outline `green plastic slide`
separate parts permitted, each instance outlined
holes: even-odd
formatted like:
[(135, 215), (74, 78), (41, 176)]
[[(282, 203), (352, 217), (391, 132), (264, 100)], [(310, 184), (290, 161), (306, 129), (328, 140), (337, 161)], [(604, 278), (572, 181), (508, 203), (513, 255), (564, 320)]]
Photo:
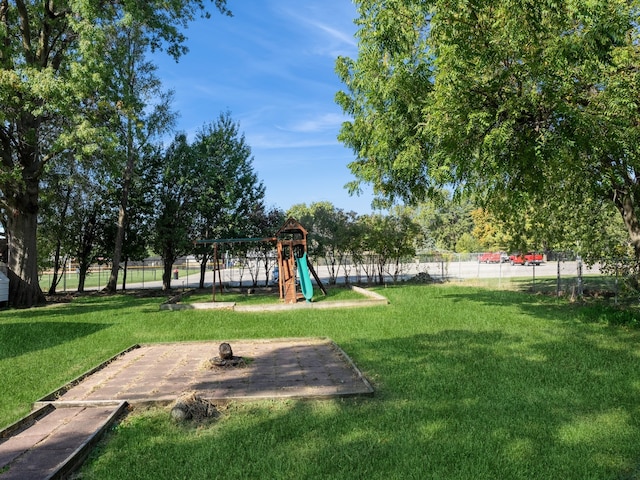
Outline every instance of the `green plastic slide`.
[(297, 259), (297, 264), (300, 281), (300, 285), (302, 293), (307, 302), (310, 302), (313, 296), (313, 286), (311, 281), (310, 274), (307, 262), (307, 253), (305, 252), (302, 257)]

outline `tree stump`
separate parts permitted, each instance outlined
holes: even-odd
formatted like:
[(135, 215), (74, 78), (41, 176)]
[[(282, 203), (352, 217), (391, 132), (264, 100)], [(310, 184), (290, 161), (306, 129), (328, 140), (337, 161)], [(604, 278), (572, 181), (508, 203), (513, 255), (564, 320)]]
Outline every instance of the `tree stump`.
[(233, 358), (233, 352), (231, 347), (230, 344), (225, 342), (225, 343), (220, 344), (219, 349), (219, 355), (220, 359), (224, 360), (228, 360)]

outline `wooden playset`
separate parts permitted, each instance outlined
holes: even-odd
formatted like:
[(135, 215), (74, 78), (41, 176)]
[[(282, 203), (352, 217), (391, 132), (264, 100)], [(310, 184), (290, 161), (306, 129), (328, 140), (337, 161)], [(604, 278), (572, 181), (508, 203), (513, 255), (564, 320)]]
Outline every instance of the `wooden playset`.
[(276, 242), (277, 258), (277, 275), (280, 298), (284, 303), (292, 304), (303, 298), (309, 302), (313, 296), (313, 287), (310, 275), (312, 275), (322, 292), (326, 295), (326, 290), (307, 256), (307, 230), (295, 219), (289, 218), (273, 237), (259, 238), (218, 239), (196, 240), (194, 244), (214, 244), (214, 257), (213, 300), (215, 302), (216, 282), (219, 282), (219, 288), (223, 289), (218, 257), (218, 245), (224, 243), (255, 242)]

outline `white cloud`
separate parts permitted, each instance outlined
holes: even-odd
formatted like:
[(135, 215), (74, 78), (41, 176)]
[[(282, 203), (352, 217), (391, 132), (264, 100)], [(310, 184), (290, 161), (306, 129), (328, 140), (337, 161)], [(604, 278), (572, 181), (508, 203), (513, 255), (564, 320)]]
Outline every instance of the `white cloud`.
[(329, 37), (338, 42), (350, 47), (357, 48), (357, 43), (352, 32), (344, 32), (337, 29), (327, 24), (321, 22), (308, 20), (309, 24), (322, 31), (329, 35)]
[(322, 7), (310, 7), (305, 10), (301, 9), (298, 3), (292, 8), (282, 7), (280, 11), (282, 15), (290, 18), (294, 25), (300, 25), (299, 30), (303, 31), (307, 39), (312, 34), (314, 40), (310, 49), (316, 54), (335, 58), (340, 55), (351, 55), (357, 53), (357, 43), (354, 36), (355, 30), (353, 19), (356, 13), (355, 8), (351, 3), (340, 2), (325, 2)]
[(296, 136), (292, 137), (284, 135), (279, 135), (266, 132), (246, 132), (246, 139), (254, 152), (261, 149), (268, 150), (280, 150), (303, 149), (322, 147), (330, 147), (341, 146), (336, 138), (322, 138), (306, 136), (302, 137)]
[(329, 130), (337, 130), (346, 119), (342, 114), (331, 113), (321, 115), (316, 118), (309, 119), (296, 123), (284, 129), (294, 132), (312, 133), (319, 132), (323, 132)]

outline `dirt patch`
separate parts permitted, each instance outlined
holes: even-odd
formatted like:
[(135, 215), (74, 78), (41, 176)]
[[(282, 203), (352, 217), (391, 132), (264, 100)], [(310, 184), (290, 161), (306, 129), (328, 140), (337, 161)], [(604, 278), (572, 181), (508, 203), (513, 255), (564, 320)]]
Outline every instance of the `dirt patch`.
[(178, 295), (182, 293), (181, 289), (164, 290), (160, 289), (128, 289), (124, 291), (120, 290), (114, 293), (108, 293), (103, 290), (97, 291), (95, 290), (83, 292), (60, 292), (53, 295), (44, 295), (48, 304), (68, 303), (72, 301), (76, 298), (85, 297), (99, 297), (119, 295), (126, 295), (138, 298), (170, 298)]
[(238, 368), (243, 368), (247, 366), (249, 362), (248, 360), (242, 357), (234, 356), (227, 359), (223, 359), (219, 357), (214, 357), (203, 362), (203, 367), (206, 369), (217, 370), (215, 369)]
[(177, 422), (193, 421), (197, 423), (212, 419), (218, 418), (221, 414), (215, 404), (208, 400), (203, 399), (194, 392), (185, 392), (177, 398), (172, 407), (170, 413), (172, 419)]

